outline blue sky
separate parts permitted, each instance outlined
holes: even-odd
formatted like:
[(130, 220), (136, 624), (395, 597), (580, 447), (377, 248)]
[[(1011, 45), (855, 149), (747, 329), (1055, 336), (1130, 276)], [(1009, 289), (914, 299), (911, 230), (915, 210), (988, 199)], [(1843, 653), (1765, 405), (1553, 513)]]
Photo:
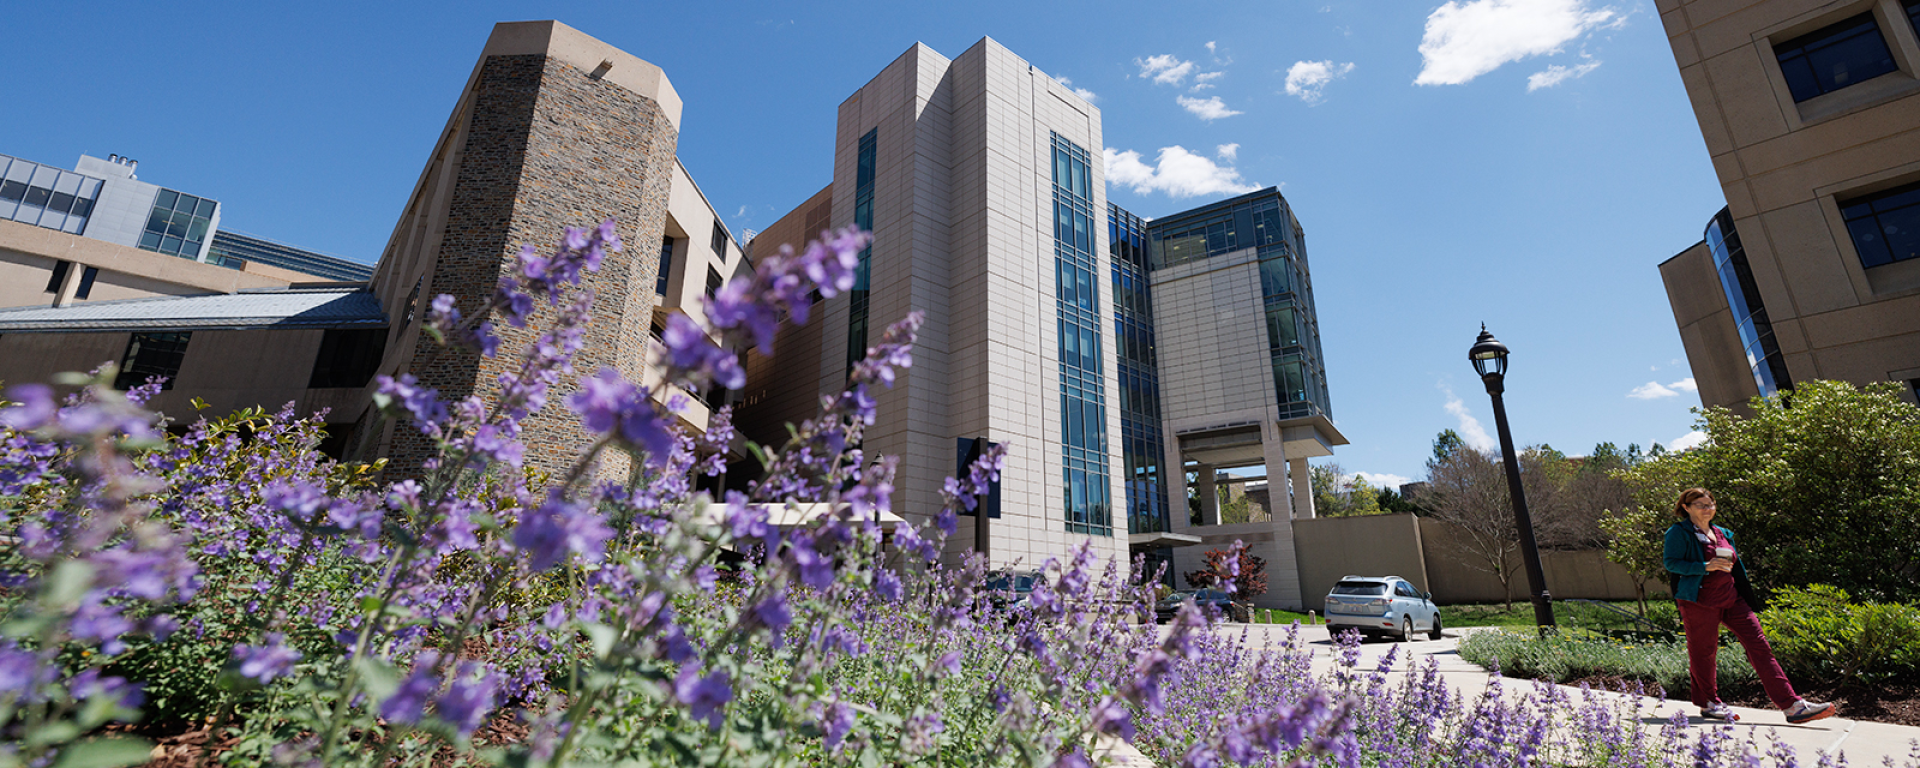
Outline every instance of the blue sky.
[(362, 261), (377, 258), (494, 21), (555, 18), (663, 67), (686, 103), (678, 154), (736, 232), (766, 225), (829, 181), (836, 105), (917, 40), (951, 57), (989, 35), (1044, 71), (1085, 90), (1103, 111), (1111, 200), (1145, 217), (1166, 215), (1259, 186), (1279, 185), (1305, 225), (1335, 419), (1351, 442), (1333, 457), (1347, 470), (1390, 480), (1421, 478), (1434, 434), (1453, 427), (1477, 442), (1493, 431), (1489, 402), (1464, 355), (1483, 322), (1514, 351), (1506, 396), (1515, 439), (1581, 454), (1598, 442), (1671, 444), (1689, 434), (1697, 400), (1656, 264), (1694, 243), (1723, 200), (1655, 9), (1649, 1), (1551, 0), (1233, 2), (1190, 4), (980, 1), (961, 3), (152, 3), (22, 4), (9, 9), (0, 42), (14, 63), (0, 89), (0, 152), (70, 167), (81, 153), (138, 158), (142, 179), (223, 201), (223, 226)]

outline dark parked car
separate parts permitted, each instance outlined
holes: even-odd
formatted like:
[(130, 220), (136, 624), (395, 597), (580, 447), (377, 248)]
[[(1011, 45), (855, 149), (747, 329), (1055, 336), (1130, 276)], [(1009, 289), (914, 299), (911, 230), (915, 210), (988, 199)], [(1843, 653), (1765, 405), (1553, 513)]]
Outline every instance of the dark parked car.
[(1409, 642), (1417, 631), (1426, 631), (1430, 639), (1442, 639), (1442, 624), (1440, 614), (1430, 595), (1418, 589), (1406, 580), (1396, 576), (1370, 577), (1346, 576), (1331, 589), (1324, 603), (1326, 621), (1330, 632), (1357, 630), (1367, 636), (1389, 636)]
[(984, 587), (994, 608), (998, 610), (1014, 610), (1022, 607), (1031, 594), (1037, 577), (1031, 573), (1008, 573), (1002, 572), (989, 575)]
[(1158, 601), (1155, 606), (1156, 620), (1163, 623), (1170, 621), (1184, 602), (1190, 598), (1202, 609), (1212, 608), (1230, 621), (1243, 622), (1250, 621), (1251, 608), (1245, 604), (1234, 601), (1232, 595), (1220, 590), (1202, 589), (1191, 592), (1176, 592)]

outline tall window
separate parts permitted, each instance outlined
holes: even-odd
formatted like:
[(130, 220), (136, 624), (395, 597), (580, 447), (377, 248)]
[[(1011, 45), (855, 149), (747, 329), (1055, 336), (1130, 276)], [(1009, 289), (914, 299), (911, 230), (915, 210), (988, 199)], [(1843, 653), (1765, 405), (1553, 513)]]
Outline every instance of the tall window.
[(1920, 257), (1920, 182), (1841, 202), (1841, 211), (1863, 267), (1869, 268)]
[(721, 223), (716, 220), (713, 226), (710, 245), (714, 253), (724, 261), (726, 254), (726, 245), (728, 241), (728, 237), (726, 231)]
[(180, 369), (192, 332), (135, 332), (131, 338), (114, 385), (116, 389), (126, 390), (146, 383), (150, 377), (165, 377), (162, 389), (171, 389)]
[(1867, 12), (1774, 46), (1777, 59), (1795, 102), (1802, 102), (1895, 71), (1896, 65), (1872, 13)]
[(1743, 246), (1728, 209), (1723, 208), (1708, 225), (1705, 240), (1711, 252), (1743, 346), (1746, 358), (1760, 395), (1772, 395), (1782, 389), (1791, 389), (1792, 385), (1757, 286), (1752, 276)]
[(721, 275), (713, 266), (709, 265), (707, 272), (706, 289), (706, 293), (709, 298), (717, 297), (717, 292), (724, 284), (724, 280)]
[(217, 205), (214, 201), (161, 188), (157, 196), (139, 245), (141, 249), (196, 259), (209, 232), (212, 217)]
[(669, 289), (669, 283), (672, 267), (672, 258), (674, 246), (674, 241), (672, 237), (663, 237), (659, 258), (658, 274), (656, 284), (656, 294), (665, 295)]
[[(872, 247), (871, 242), (858, 253), (853, 290), (849, 291), (850, 308), (847, 347), (847, 371), (850, 375), (854, 365), (865, 358), (868, 346), (869, 298)], [(870, 234), (873, 230), (873, 199), (877, 160), (877, 127), (862, 136), (858, 145), (854, 217), (854, 226)]]
[(1065, 526), (1069, 533), (1113, 535), (1107, 456), (1107, 436), (1097, 264), (1094, 252), (1096, 226), (1091, 197), (1091, 161), (1087, 150), (1052, 133), (1053, 192), (1060, 366), (1061, 372)]

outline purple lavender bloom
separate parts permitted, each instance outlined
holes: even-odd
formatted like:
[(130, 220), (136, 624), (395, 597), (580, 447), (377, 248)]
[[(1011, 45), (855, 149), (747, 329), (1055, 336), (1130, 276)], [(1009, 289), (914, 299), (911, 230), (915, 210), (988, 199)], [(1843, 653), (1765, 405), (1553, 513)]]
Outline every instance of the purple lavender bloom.
[(426, 320), (426, 326), (445, 338), (453, 334), (461, 324), (462, 316), (456, 305), (456, 298), (449, 294), (439, 294), (431, 301)]
[(824, 589), (832, 585), (835, 579), (834, 565), (832, 558), (822, 554), (815, 549), (813, 535), (805, 531), (795, 533), (789, 537), (789, 557), (798, 571), (801, 582), (817, 589)]
[(672, 452), (675, 441), (675, 433), (653, 407), (644, 390), (636, 388), (612, 368), (604, 368), (596, 376), (581, 381), (581, 391), (569, 397), (569, 405), (582, 416), (583, 425), (590, 431), (601, 434), (614, 433), (626, 444), (645, 448), (651, 464), (664, 466)]
[(747, 503), (745, 496), (735, 492), (729, 492), (727, 502), (728, 506), (727, 519), (733, 537), (738, 540), (758, 539), (771, 550), (779, 544), (780, 535), (777, 528), (770, 523), (769, 516), (764, 508)]
[(284, 633), (267, 633), (263, 645), (236, 645), (232, 653), (238, 664), (238, 671), (241, 676), (263, 684), (290, 674), (295, 663), (303, 657), (300, 652), (286, 646)]
[(0, 411), (0, 425), (23, 431), (35, 430), (53, 423), (58, 413), (58, 409), (51, 387), (43, 384), (23, 384), (8, 388), (6, 398), (16, 404)]
[(419, 386), (417, 379), (411, 374), (403, 374), (397, 379), (384, 375), (378, 376), (375, 397), (377, 403), (396, 402), (413, 417), (421, 431), (429, 435), (437, 435), (449, 415), (448, 407), (438, 399), (438, 391), (431, 388)]
[(936, 740), (937, 735), (944, 731), (944, 724), (938, 714), (929, 712), (909, 719), (905, 727), (904, 744), (908, 751), (915, 754), (926, 754), (932, 752), (937, 745)]
[(526, 513), (514, 530), (513, 543), (527, 554), (530, 568), (536, 572), (544, 572), (560, 562), (569, 554), (575, 554), (590, 562), (597, 562), (603, 554), (605, 542), (613, 535), (602, 516), (584, 504), (568, 501), (555, 490), (544, 504)]
[(102, 676), (97, 668), (87, 668), (76, 675), (67, 682), (68, 689), (73, 697), (80, 700), (90, 700), (102, 696), (114, 699), (118, 706), (136, 710), (144, 701), (144, 694), (140, 685), (131, 683), (123, 678), (115, 676)]
[(524, 458), (524, 446), (499, 427), (491, 424), (487, 424), (476, 428), (471, 440), (472, 446), (476, 454), (487, 459), (515, 467), (522, 466)]
[(830, 753), (836, 752), (840, 745), (855, 725), (857, 713), (855, 709), (843, 701), (836, 699), (820, 711), (820, 727), (823, 737), (823, 744)]
[[(472, 663), (465, 663), (462, 667), (458, 676), (448, 689), (436, 702), (436, 711), (439, 718), (454, 726), (461, 739), (466, 739), (483, 723), (486, 717), (494, 708), (501, 679), (497, 673)], [(477, 678), (473, 674), (475, 670), (482, 672)]]
[(784, 593), (776, 591), (752, 606), (751, 611), (753, 622), (769, 629), (773, 636), (773, 642), (777, 646), (782, 632), (792, 623), (792, 617)]
[(682, 668), (674, 683), (673, 689), (676, 700), (688, 707), (691, 717), (696, 720), (706, 720), (711, 730), (718, 730), (725, 716), (724, 708), (733, 696), (728, 673), (723, 669), (701, 677), (699, 667), (687, 666)]
[(883, 568), (874, 572), (874, 591), (884, 602), (898, 602), (905, 592), (900, 577), (891, 570)]
[(1058, 755), (1050, 765), (1050, 768), (1093, 768), (1093, 765), (1080, 747), (1077, 746)]
[(763, 354), (771, 354), (773, 340), (778, 328), (780, 318), (772, 305), (760, 300), (755, 294), (752, 282), (747, 280), (732, 280), (723, 285), (707, 303), (707, 316), (717, 329), (746, 328), (754, 338), (756, 346)]
[(1107, 697), (1094, 706), (1092, 724), (1096, 732), (1113, 735), (1130, 742), (1135, 738), (1136, 731), (1131, 712), (1123, 701), (1111, 697)]

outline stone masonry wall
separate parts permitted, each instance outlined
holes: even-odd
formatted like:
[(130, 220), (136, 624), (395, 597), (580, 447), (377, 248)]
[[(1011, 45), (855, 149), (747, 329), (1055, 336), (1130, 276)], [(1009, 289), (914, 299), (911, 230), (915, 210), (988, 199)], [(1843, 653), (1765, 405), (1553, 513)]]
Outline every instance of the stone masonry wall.
[[(470, 125), (450, 204), (445, 235), (426, 295), (453, 294), (464, 312), (474, 311), (513, 268), (515, 256), (523, 242), (549, 252), (568, 226), (591, 227), (612, 217), (627, 248), (606, 258), (600, 270), (582, 283), (596, 295), (584, 349), (574, 360), (574, 372), (551, 391), (546, 408), (523, 422), (527, 465), (548, 473), (563, 473), (588, 439), (564, 401), (578, 378), (612, 366), (637, 383), (644, 363), (658, 266), (658, 243), (663, 234), (678, 131), (654, 101), (542, 55), (489, 57), (477, 79)], [(519, 368), (519, 352), (551, 322), (556, 311), (543, 304), (527, 329), (496, 328), (503, 340), (496, 358), (434, 347), (430, 338), (423, 336), (412, 373), (452, 402), (478, 392), (490, 404), (498, 396), (498, 375)], [(398, 425), (390, 467), (398, 473), (416, 472), (432, 447), (410, 424)]]

